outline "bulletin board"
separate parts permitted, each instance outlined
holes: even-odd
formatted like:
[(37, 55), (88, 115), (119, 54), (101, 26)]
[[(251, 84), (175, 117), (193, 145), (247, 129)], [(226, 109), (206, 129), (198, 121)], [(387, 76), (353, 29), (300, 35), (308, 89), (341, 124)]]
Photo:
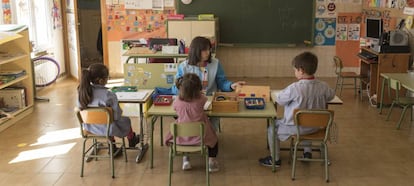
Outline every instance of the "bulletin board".
[(126, 9), (124, 4), (106, 4), (107, 14), (107, 25), (108, 41), (119, 41), (122, 39), (134, 39), (143, 38), (147, 39), (153, 37), (159, 38), (162, 37), (166, 37), (166, 22), (168, 15), (175, 13), (175, 10), (171, 8), (170, 9), (158, 10), (148, 9), (144, 10), (134, 9)]

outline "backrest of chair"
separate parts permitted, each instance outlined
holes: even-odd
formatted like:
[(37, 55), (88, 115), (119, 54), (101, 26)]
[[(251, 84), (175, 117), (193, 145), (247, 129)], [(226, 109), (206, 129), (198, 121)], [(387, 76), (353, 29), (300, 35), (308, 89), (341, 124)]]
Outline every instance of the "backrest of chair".
[(178, 123), (174, 122), (170, 124), (170, 131), (173, 137), (173, 146), (175, 150), (176, 148), (177, 147), (175, 146), (180, 145), (176, 143), (176, 138), (179, 137), (186, 137), (199, 136), (201, 140), (200, 145), (204, 145), (204, 123), (202, 122), (186, 122)]
[[(300, 129), (300, 127), (311, 127), (323, 129), (325, 130), (325, 133), (324, 140), (328, 140), (329, 130), (333, 122), (334, 115), (334, 111), (333, 110), (323, 109), (295, 109), (294, 112), (294, 121), (298, 128), (298, 132)], [(299, 138), (299, 131), (297, 137)]]
[(398, 102), (399, 98), (399, 91), (401, 88), (401, 86), (400, 81), (390, 78), (388, 79), (389, 91), (388, 90), (389, 95), (391, 95), (391, 91), (390, 89), (396, 90), (395, 91), (395, 98)]
[(84, 130), (83, 125), (83, 123), (87, 124), (104, 125), (108, 125), (107, 130), (107, 135), (109, 135), (109, 126), (113, 121), (113, 113), (112, 108), (108, 107), (90, 107), (92, 108), (88, 108), (81, 110), (77, 110), (76, 113), (79, 123), (80, 123), (81, 133), (84, 138), (88, 131)]
[(334, 56), (333, 58), (335, 67), (335, 72), (336, 74), (340, 74), (342, 70), (343, 66), (342, 61), (338, 56)]

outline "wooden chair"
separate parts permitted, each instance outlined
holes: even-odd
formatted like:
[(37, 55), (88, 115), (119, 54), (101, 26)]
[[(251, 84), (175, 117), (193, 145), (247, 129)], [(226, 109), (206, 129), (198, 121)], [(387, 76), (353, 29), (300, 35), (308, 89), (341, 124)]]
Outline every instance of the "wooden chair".
[[(327, 142), (329, 138), (329, 132), (333, 122), (334, 115), (334, 111), (326, 109), (316, 110), (299, 109), (294, 111), (294, 120), (298, 131), (296, 135), (292, 136), (290, 145), (292, 161), (292, 168), (291, 179), (295, 181), (296, 162), (297, 160), (306, 161), (317, 161), (324, 162), (325, 168), (325, 181), (329, 183), (329, 178), (328, 163), (329, 165), (328, 155)], [(300, 142), (307, 141), (318, 143), (319, 145), (312, 146), (312, 148), (319, 148), (321, 152), (321, 158), (314, 158), (310, 159), (297, 157), (297, 150), (303, 147)], [(300, 127), (312, 127), (319, 128), (319, 131), (311, 134), (305, 134), (300, 135)], [(293, 150), (293, 156), (292, 154)]]
[[(206, 185), (209, 186), (210, 184), (209, 179), (208, 156), (208, 150), (204, 142), (204, 122), (190, 122), (186, 123), (170, 123), (170, 131), (173, 137), (172, 145), (170, 143), (169, 162), (169, 185), (171, 185), (171, 180), (173, 169), (173, 158), (177, 156), (186, 156), (193, 155), (191, 156), (197, 155), (201, 156), (205, 158), (206, 174)], [(199, 136), (201, 139), (201, 143), (198, 145), (181, 145), (176, 143), (177, 137), (189, 137), (192, 136)]]
[(412, 112), (413, 112), (412, 108), (414, 104), (414, 97), (400, 97), (400, 92), (399, 92), (401, 88), (401, 83), (397, 80), (389, 78), (388, 81), (388, 95), (391, 95), (391, 89), (395, 90), (395, 96), (392, 102), (391, 106), (387, 115), (386, 121), (390, 120), (389, 119), (394, 106), (397, 105), (403, 108), (400, 118), (397, 124), (397, 129), (401, 129), (400, 128), (406, 112), (409, 107), (411, 109), (410, 114), (411, 112), (411, 121), (413, 120), (413, 116)]
[[(362, 90), (361, 76), (358, 74), (354, 72), (349, 72), (343, 71), (343, 65), (342, 61), (338, 56), (334, 56), (333, 59), (335, 67), (335, 73), (337, 76), (335, 88), (335, 93), (339, 87), (339, 96), (341, 96), (343, 86), (346, 85), (354, 85), (354, 93), (356, 96), (357, 92), (357, 80), (359, 80), (359, 84), (360, 96), (362, 100)], [(344, 80), (347, 79), (353, 79), (355, 83), (351, 84), (344, 84)]]
[[(116, 177), (115, 176), (114, 165), (114, 154), (120, 153), (124, 152), (125, 162), (127, 162), (127, 157), (125, 145), (125, 138), (122, 138), (122, 143), (111, 142), (110, 130), (113, 119), (113, 113), (111, 107), (97, 107), (95, 108), (89, 108), (82, 110), (76, 109), (76, 115), (78, 119), (80, 126), (81, 134), (83, 138), (82, 157), (81, 173), (80, 176), (83, 177), (84, 167), (84, 163), (86, 158), (95, 158), (96, 161), (99, 158), (109, 158), (110, 160), (112, 172), (112, 178)], [(106, 134), (94, 134), (84, 128), (83, 124), (100, 125), (106, 125)], [(101, 148), (109, 149), (109, 153), (104, 155), (100, 155), (96, 152)], [(121, 143), (121, 148), (120, 148), (115, 152), (113, 152), (113, 145)], [(101, 141), (105, 140), (108, 147), (101, 147), (102, 143), (97, 141), (99, 140)], [(92, 139), (92, 144), (87, 147), (86, 142)]]

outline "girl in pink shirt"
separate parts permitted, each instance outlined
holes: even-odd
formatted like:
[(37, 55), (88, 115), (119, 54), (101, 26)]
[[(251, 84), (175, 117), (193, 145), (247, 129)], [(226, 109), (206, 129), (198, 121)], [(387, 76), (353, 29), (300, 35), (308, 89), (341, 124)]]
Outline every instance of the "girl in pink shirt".
[[(204, 141), (208, 148), (209, 158), (209, 172), (215, 172), (219, 170), (218, 162), (216, 158), (218, 151), (218, 139), (214, 129), (206, 114), (204, 112), (204, 105), (207, 101), (207, 97), (202, 94), (202, 84), (200, 78), (196, 74), (192, 73), (188, 73), (183, 76), (177, 79), (176, 84), (179, 91), (178, 96), (173, 103), (173, 107), (176, 112), (178, 117), (176, 121), (177, 123), (186, 122), (194, 122), (199, 121), (204, 122), (205, 126), (205, 132)], [(193, 145), (199, 144), (201, 140), (199, 137), (184, 137), (176, 139), (178, 144)], [(191, 169), (191, 165), (189, 161), (189, 157), (185, 156), (184, 155), (183, 160), (182, 170), (187, 170)], [(171, 133), (168, 133), (165, 142), (167, 144), (171, 142), (172, 138)]]

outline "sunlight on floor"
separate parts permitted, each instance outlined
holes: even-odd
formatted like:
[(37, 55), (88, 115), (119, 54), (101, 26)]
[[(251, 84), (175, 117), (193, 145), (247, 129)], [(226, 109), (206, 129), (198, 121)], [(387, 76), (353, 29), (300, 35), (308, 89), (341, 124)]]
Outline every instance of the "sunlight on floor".
[(32, 144), (29, 146), (33, 146), (47, 144), (55, 142), (70, 140), (74, 139), (81, 138), (79, 126), (78, 128), (74, 128), (61, 130), (56, 131), (48, 132), (44, 135), (38, 138), (37, 143)]
[(64, 154), (68, 152), (74, 147), (76, 143), (71, 143), (67, 144), (48, 147), (32, 150), (24, 151), (20, 153), (19, 154), (16, 158), (10, 161), (9, 164), (16, 163), (24, 161), (32, 160), (37, 159), (54, 156)]
[[(64, 154), (70, 151), (74, 147), (76, 143), (70, 143), (66, 144), (52, 146), (20, 152), (18, 156), (9, 162), (10, 164), (25, 161), (54, 156)], [(73, 128), (67, 129), (48, 132), (38, 138), (36, 143), (31, 144), (28, 146), (34, 146), (45, 145), (53, 143), (81, 138), (79, 126), (78, 128)], [(19, 144), (19, 147), (24, 147), (24, 144)]]

